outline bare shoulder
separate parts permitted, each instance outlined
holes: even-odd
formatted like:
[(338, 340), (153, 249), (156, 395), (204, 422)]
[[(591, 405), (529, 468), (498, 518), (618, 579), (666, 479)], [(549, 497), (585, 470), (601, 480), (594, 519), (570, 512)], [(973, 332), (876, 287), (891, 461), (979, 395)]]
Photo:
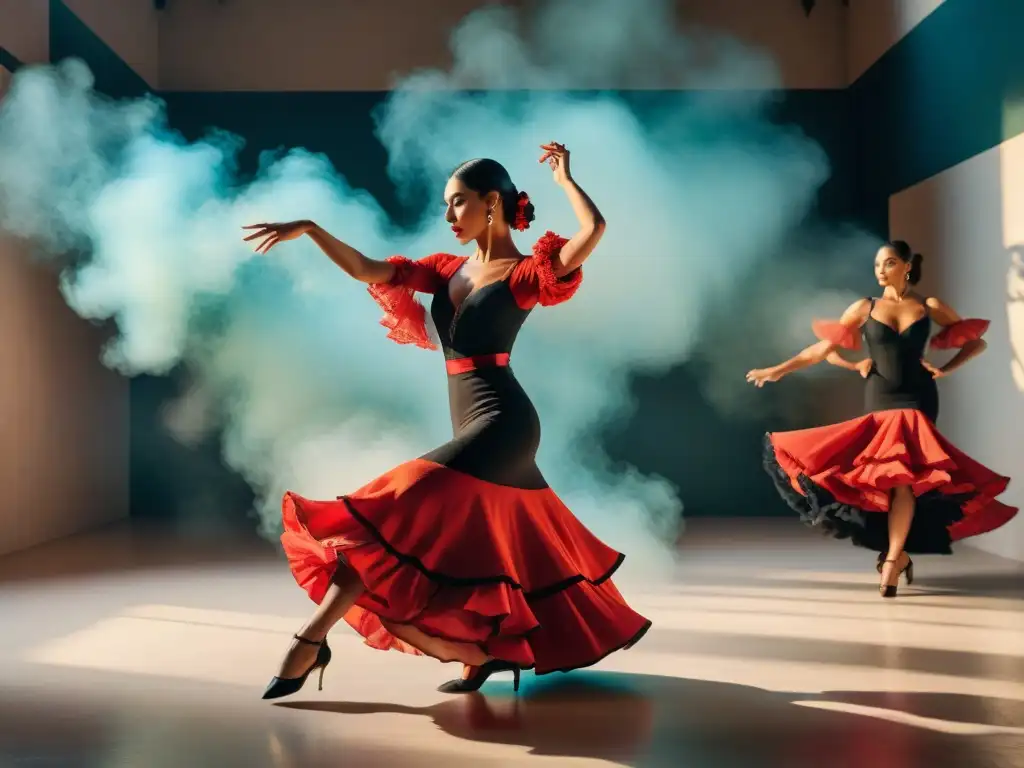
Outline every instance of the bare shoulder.
[(954, 309), (937, 297), (929, 296), (922, 301), (927, 309), (929, 314), (934, 321), (941, 325), (949, 325), (960, 320), (959, 316)]
[(860, 298), (847, 307), (839, 321), (845, 325), (861, 325), (866, 321), (871, 310), (871, 298)]

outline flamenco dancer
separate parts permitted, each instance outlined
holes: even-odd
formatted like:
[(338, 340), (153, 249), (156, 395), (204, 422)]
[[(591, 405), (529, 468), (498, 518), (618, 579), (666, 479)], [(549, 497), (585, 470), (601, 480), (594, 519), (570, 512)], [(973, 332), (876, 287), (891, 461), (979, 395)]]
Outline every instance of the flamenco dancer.
[[(921, 258), (903, 241), (887, 242), (875, 257), (875, 274), (883, 290), (881, 298), (863, 298), (851, 305), (838, 321), (815, 321), (813, 331), (820, 340), (779, 365), (750, 371), (745, 378), (759, 387), (800, 369), (825, 361), (860, 373), (866, 379), (865, 416), (832, 425), (766, 435), (764, 464), (784, 499), (808, 523), (837, 538), (850, 538), (854, 544), (877, 551), (881, 596), (896, 598), (899, 579), (905, 572), (908, 585), (913, 582), (913, 564), (909, 554), (950, 554), (952, 542), (997, 529), (1011, 519), (1018, 511), (996, 500), (1010, 482), (959, 451), (934, 428), (939, 408), (936, 380), (948, 375), (987, 348), (982, 337), (989, 325), (988, 320), (962, 319), (945, 303), (910, 290), (921, 279)], [(937, 367), (923, 358), (933, 321), (942, 330), (930, 339), (933, 350), (959, 350), (944, 366)], [(869, 356), (856, 363), (841, 358), (836, 349), (859, 350), (862, 336)]]
[(447, 370), (454, 439), (334, 500), (310, 500), (290, 491), (284, 495), (282, 543), (295, 579), (319, 607), (299, 632), (262, 698), (271, 699), (297, 693), (314, 670), (322, 673), (332, 658), (326, 634), (342, 618), (373, 647), (463, 663), (463, 676), (439, 687), (449, 693), (476, 691), (493, 673), (512, 670), (517, 691), (522, 668), (541, 674), (585, 667), (637, 642), (652, 624), (630, 608), (610, 579), (625, 557), (596, 538), (554, 494), (534, 461), (540, 438), (539, 416), (509, 366), (510, 353), (520, 328), (535, 305), (552, 306), (571, 299), (582, 282), (581, 266), (601, 239), (606, 223), (593, 202), (571, 177), (568, 149), (554, 141), (541, 147), (557, 184), (566, 192), (581, 228), (570, 240), (548, 231), (525, 257), (517, 251), (510, 230), (525, 231), (535, 214), (526, 192), (518, 192), (505, 168), (493, 159), (474, 159), (456, 168), (444, 191), (445, 217), (460, 244), (477, 243), (472, 258), (439, 253), (414, 261), (398, 256), (373, 261), (309, 221), (254, 225), (245, 240), (259, 240), (256, 251), (265, 253), (278, 243), (308, 235), (343, 271), (364, 283), (386, 314), (382, 322), (395, 342), (435, 349), (427, 333), (425, 310), (413, 293), (433, 294), (430, 311), (439, 336)]

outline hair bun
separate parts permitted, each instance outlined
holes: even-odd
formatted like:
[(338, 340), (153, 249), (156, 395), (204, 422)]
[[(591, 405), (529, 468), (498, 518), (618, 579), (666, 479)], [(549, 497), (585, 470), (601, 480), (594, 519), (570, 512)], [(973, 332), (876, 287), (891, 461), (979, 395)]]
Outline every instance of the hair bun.
[(923, 255), (919, 253), (913, 253), (910, 260), (911, 269), (908, 274), (908, 281), (913, 285), (917, 284), (920, 280), (922, 276), (922, 269)]
[(528, 194), (524, 191), (519, 191), (517, 199), (516, 211), (512, 225), (515, 230), (520, 231), (524, 231), (529, 228), (530, 223), (535, 219), (534, 208)]

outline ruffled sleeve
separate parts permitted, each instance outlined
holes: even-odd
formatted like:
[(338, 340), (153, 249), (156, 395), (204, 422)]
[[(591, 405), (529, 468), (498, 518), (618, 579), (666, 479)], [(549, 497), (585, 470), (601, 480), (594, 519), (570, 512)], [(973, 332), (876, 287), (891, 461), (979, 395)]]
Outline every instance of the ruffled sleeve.
[(930, 344), (934, 349), (948, 349), (961, 348), (969, 342), (980, 340), (988, 330), (990, 324), (988, 320), (972, 318), (960, 320), (946, 327), (931, 339)]
[(414, 261), (402, 256), (392, 256), (386, 260), (396, 267), (391, 281), (367, 285), (368, 292), (385, 313), (380, 322), (388, 331), (388, 338), (400, 344), (413, 344), (424, 349), (437, 349), (437, 345), (430, 337), (427, 328), (425, 307), (415, 297), (416, 292), (433, 293), (446, 284), (458, 265), (458, 258), (444, 254), (436, 254)]
[(568, 239), (548, 230), (534, 245), (532, 256), (524, 260), (520, 263), (510, 279), (512, 291), (518, 305), (524, 309), (529, 309), (539, 303), (543, 306), (552, 306), (569, 300), (579, 288), (584, 277), (581, 266), (561, 278), (555, 275), (553, 262)]
[(859, 350), (861, 346), (861, 337), (858, 328), (851, 327), (834, 320), (814, 320), (812, 324), (812, 329), (816, 337), (820, 340), (826, 341), (838, 347), (849, 350)]

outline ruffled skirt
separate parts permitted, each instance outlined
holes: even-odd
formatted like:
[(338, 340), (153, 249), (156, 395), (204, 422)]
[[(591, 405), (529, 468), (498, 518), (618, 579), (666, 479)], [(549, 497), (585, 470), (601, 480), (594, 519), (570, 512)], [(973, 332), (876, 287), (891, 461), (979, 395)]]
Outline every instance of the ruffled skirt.
[(371, 646), (479, 666), (490, 656), (542, 673), (582, 668), (638, 641), (651, 623), (630, 608), (610, 579), (625, 557), (599, 541), (565, 506), (550, 488), (524, 489), (494, 484), (421, 457), (403, 464), (352, 493), (334, 500), (314, 501), (289, 492), (283, 497), (283, 545), (296, 581), (317, 604), (323, 599), (341, 562), (356, 573), (366, 589), (344, 618)]
[(892, 488), (909, 485), (916, 499), (915, 513), (905, 549), (910, 554), (950, 554), (953, 542), (994, 530), (1011, 520), (1018, 510), (996, 500), (1010, 482), (960, 451), (939, 433), (932, 422), (919, 410), (903, 409), (875, 412), (837, 424), (802, 430), (766, 434), (763, 463), (781, 495), (808, 525), (836, 538), (849, 539), (856, 545), (883, 553), (888, 547), (887, 515)]

